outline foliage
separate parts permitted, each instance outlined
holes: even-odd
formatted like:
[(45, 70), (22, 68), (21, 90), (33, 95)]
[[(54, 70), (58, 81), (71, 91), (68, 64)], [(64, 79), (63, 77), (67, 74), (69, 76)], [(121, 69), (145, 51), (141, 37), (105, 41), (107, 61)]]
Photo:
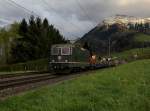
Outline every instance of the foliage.
[(132, 33), (127, 32), (129, 33), (125, 32), (126, 33), (120, 32), (122, 33), (116, 33), (110, 36), (110, 43), (111, 51), (115, 52), (119, 52), (133, 48), (134, 42), (134, 33), (130, 32)]
[(48, 59), (41, 59), (39, 60), (31, 61), (24, 63), (19, 63), (10, 65), (6, 65), (0, 66), (0, 72), (5, 72), (3, 73), (9, 72), (7, 73), (11, 72), (26, 71), (48, 71), (49, 69), (48, 68), (49, 64), (48, 63)]
[(2, 48), (3, 52), (3, 53), (0, 58), (0, 60), (1, 64), (5, 64), (8, 63), (9, 59), (10, 61), (11, 54), (10, 56), (11, 44), (12, 40), (18, 37), (19, 35), (18, 34), (19, 24), (16, 22), (12, 24), (7, 28), (4, 28), (0, 29), (0, 48)]
[(100, 54), (100, 53), (105, 55), (109, 52), (108, 51), (109, 46), (113, 52), (118, 52), (132, 48), (134, 45), (134, 39), (133, 37), (135, 33), (133, 32), (121, 31), (117, 25), (115, 25), (106, 30), (100, 29), (102, 30), (95, 29), (95, 31), (88, 34), (82, 38), (80, 38), (82, 39), (78, 42), (85, 43), (87, 42), (92, 50), (93, 51), (99, 54)]
[[(111, 49), (111, 52), (119, 52), (134, 48), (139, 48), (148, 47), (150, 46), (150, 42), (146, 40), (149, 40), (148, 34), (144, 31), (139, 32), (141, 31), (140, 30), (148, 30), (148, 26), (145, 26), (146, 24), (145, 25), (141, 24), (139, 25), (137, 24), (134, 26), (135, 25), (129, 24), (129, 29), (120, 24), (114, 24), (114, 25), (107, 27), (106, 26), (96, 27), (86, 34), (85, 35), (85, 36), (81, 38), (78, 42), (83, 44), (87, 42), (92, 50), (93, 51), (97, 53), (97, 54), (106, 55), (108, 54), (108, 50)], [(139, 31), (134, 29), (136, 26), (136, 29), (139, 29)], [(143, 39), (145, 39), (145, 42), (141, 41)], [(137, 39), (137, 38), (140, 39), (140, 41), (138, 40)], [(146, 36), (142, 36), (142, 34), (144, 35)], [(141, 35), (139, 34), (140, 32), (141, 34)], [(142, 29), (143, 28), (145, 29)]]
[(86, 42), (82, 45), (84, 46), (82, 47), (90, 52), (90, 56), (91, 56), (93, 55), (93, 51), (92, 50), (87, 42)]
[(135, 24), (130, 24), (129, 22), (128, 26), (129, 24), (129, 29), (139, 31), (137, 32), (142, 32), (149, 33), (150, 31), (150, 23), (146, 22), (148, 23), (137, 23), (134, 25)]
[(43, 58), (45, 58), (49, 56), (50, 48), (52, 44), (62, 43), (66, 42), (65, 41), (63, 37), (59, 32), (57, 29), (55, 29), (53, 25), (49, 25), (48, 20), (45, 18), (42, 22), (41, 18), (37, 17), (38, 18), (34, 18), (34, 16), (30, 16), (32, 17), (29, 20), (29, 24), (24, 18), (20, 24), (19, 30), (18, 32), (20, 36), (20, 37), (15, 40), (13, 44), (11, 53), (12, 57), (13, 63), (29, 61), (29, 60), (33, 60)]
[(0, 102), (0, 111), (21, 111), (19, 110), (28, 111), (148, 111), (150, 108), (150, 73), (150, 60), (144, 60), (142, 61), (134, 62), (132, 63), (113, 68), (95, 71), (90, 75), (86, 74), (80, 78), (73, 80), (68, 81), (52, 86), (45, 87), (28, 92), (19, 95)]
[(135, 36), (136, 41), (141, 42), (150, 42), (150, 35), (140, 33)]

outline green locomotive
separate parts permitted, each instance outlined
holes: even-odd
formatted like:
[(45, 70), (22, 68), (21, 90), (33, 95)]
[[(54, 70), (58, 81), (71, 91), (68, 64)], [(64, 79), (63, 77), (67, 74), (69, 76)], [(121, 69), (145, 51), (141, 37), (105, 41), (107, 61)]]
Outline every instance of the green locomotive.
[(85, 49), (80, 47), (80, 46), (72, 44), (56, 44), (58, 45), (53, 45), (51, 48), (50, 65), (51, 69), (57, 73), (71, 72), (72, 71), (81, 69), (85, 69), (89, 67), (90, 67), (90, 61), (89, 63), (90, 59), (89, 60), (90, 56), (90, 55), (89, 51)]

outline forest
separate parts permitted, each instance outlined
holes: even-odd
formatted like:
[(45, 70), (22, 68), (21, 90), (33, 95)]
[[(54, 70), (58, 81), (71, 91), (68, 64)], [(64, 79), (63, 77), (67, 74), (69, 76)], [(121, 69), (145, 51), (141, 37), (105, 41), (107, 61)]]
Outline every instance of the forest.
[(31, 16), (29, 20), (24, 19), (23, 18), (21, 22), (16, 22), (13, 24), (8, 28), (4, 28), (0, 30), (0, 37), (1, 41), (4, 45), (6, 60), (7, 63), (15, 63), (24, 62), (32, 60), (38, 60), (36, 59), (46, 58), (49, 56), (50, 48), (52, 44), (66, 43), (66, 42), (65, 38), (61, 35), (58, 29), (56, 29), (52, 24), (51, 26), (46, 17), (43, 21), (40, 17), (37, 17)]

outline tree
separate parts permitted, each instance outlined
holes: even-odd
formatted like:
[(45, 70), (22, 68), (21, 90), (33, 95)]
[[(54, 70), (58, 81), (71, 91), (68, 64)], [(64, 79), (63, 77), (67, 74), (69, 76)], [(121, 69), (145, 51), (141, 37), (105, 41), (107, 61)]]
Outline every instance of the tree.
[(139, 26), (139, 30), (140, 32), (144, 32), (144, 27), (143, 23), (140, 23)]
[(138, 32), (139, 28), (139, 24), (137, 22), (135, 25), (135, 30), (137, 30)]
[(85, 42), (83, 46), (83, 48), (88, 50), (90, 54), (91, 57), (93, 54), (93, 53), (92, 49), (88, 43), (89, 42)]
[(125, 32), (123, 33), (117, 33), (112, 35), (111, 38), (111, 48), (115, 50), (115, 52), (119, 52), (124, 50), (132, 48), (134, 44), (134, 34), (136, 33), (128, 32), (129, 33)]
[(149, 31), (150, 27), (150, 24), (149, 23), (145, 23), (144, 25), (145, 29), (145, 32)]
[(14, 62), (25, 62), (25, 61), (37, 59), (44, 58), (48, 57), (49, 55), (50, 48), (52, 44), (54, 44), (65, 43), (65, 39), (63, 37), (60, 33), (59, 30), (55, 29), (53, 25), (49, 25), (48, 21), (46, 18), (42, 21), (43, 20), (39, 17), (35, 18), (34, 16), (31, 16), (28, 23), (29, 23), (28, 25), (26, 21), (24, 18), (20, 24), (18, 34), (19, 32), (20, 37), (15, 40), (13, 45), (11, 53), (13, 58), (14, 58)]
[(135, 26), (131, 23), (128, 24), (130, 30), (135, 30)]
[(43, 22), (43, 26), (44, 28), (48, 28), (49, 26), (48, 20), (45, 18)]
[(28, 31), (28, 25), (25, 19), (24, 18), (21, 22), (20, 26), (19, 27), (19, 34), (22, 36), (26, 36), (26, 34)]
[(11, 46), (13, 39), (20, 37), (19, 36), (18, 32), (19, 28), (19, 24), (17, 22), (13, 22), (15, 23), (11, 24), (9, 28), (7, 29), (4, 28), (0, 29), (0, 48), (1, 46), (3, 50), (2, 51), (2, 55), (1, 59), (4, 59), (2, 61), (0, 60), (1, 63), (5, 63), (5, 64), (10, 62), (11, 54), (10, 55), (11, 48)]

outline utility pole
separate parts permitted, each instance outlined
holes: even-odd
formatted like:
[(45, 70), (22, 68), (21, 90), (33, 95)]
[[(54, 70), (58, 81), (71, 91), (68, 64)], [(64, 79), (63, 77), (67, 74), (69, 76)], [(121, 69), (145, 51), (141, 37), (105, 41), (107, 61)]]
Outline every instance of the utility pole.
[(110, 58), (111, 54), (111, 38), (109, 36), (108, 41), (108, 55)]
[(145, 42), (143, 40), (142, 47), (142, 53), (144, 53)]

